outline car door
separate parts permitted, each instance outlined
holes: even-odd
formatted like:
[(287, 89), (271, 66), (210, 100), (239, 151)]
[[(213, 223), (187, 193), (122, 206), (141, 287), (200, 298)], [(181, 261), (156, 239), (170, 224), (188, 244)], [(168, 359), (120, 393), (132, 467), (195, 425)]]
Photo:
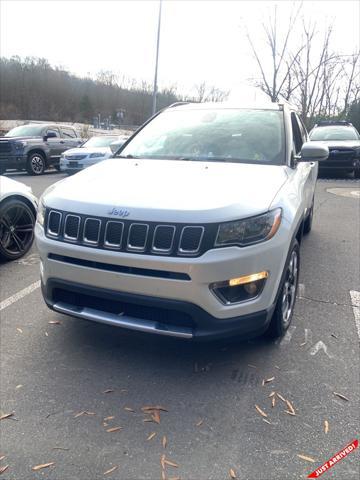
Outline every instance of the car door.
[(58, 127), (54, 126), (50, 127), (48, 127), (45, 132), (45, 136), (51, 135), (55, 135), (48, 138), (46, 140), (49, 150), (49, 155), (51, 159), (55, 159), (59, 158), (62, 152), (62, 147), (60, 133)]
[[(317, 176), (317, 162), (297, 162), (296, 168), (300, 185), (300, 192), (304, 206), (305, 213), (311, 207), (313, 200)], [(293, 152), (295, 157), (300, 156), (303, 143), (307, 142), (308, 136), (306, 130), (302, 122), (296, 113), (292, 111), (291, 116), (291, 120), (293, 135)]]
[(64, 141), (63, 147), (63, 151), (80, 146), (82, 144), (82, 140), (78, 137), (75, 131), (75, 130), (70, 127), (61, 127), (61, 132), (63, 143)]

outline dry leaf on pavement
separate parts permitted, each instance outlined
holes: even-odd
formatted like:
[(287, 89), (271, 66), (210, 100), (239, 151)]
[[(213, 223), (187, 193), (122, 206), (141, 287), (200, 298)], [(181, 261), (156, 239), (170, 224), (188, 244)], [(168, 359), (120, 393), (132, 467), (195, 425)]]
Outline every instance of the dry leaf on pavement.
[(145, 406), (140, 409), (144, 412), (159, 411), (163, 411), (167, 412), (168, 411), (165, 407), (158, 405), (154, 406)]
[(285, 403), (286, 403), (286, 399), (281, 395), (282, 394), (276, 393), (277, 397)]
[(276, 399), (276, 398), (274, 395), (272, 398), (272, 407), (275, 407)]
[(52, 320), (47, 323), (52, 324), (60, 325), (62, 323), (60, 321), (56, 320)]
[(163, 436), (162, 440), (162, 444), (163, 448), (166, 448), (167, 444), (167, 437), (165, 436)]
[(291, 414), (295, 415), (295, 413), (296, 413), (294, 408), (290, 401), (288, 400), (286, 400), (286, 404), (288, 408), (289, 412), (291, 412)]
[(152, 419), (155, 423), (160, 424), (160, 415), (159, 411), (155, 410), (157, 411), (154, 411), (151, 415), (151, 417)]
[(23, 330), (20, 328), (16, 328), (16, 329), (19, 333), (23, 333)]
[(178, 468), (178, 464), (177, 464), (174, 462), (165, 458), (164, 460), (164, 464), (177, 468)]
[(156, 435), (156, 432), (152, 432), (147, 438), (147, 442), (148, 441), (152, 440)]
[(110, 420), (112, 420), (116, 417), (114, 416), (109, 416), (104, 418), (104, 422), (106, 422)]
[(122, 429), (122, 427), (113, 427), (106, 430), (108, 433), (109, 433), (118, 431)]
[(333, 394), (346, 401), (349, 401), (349, 399), (345, 396), (342, 394), (335, 392), (333, 392)]
[(267, 414), (259, 407), (257, 406), (259, 405), (255, 405), (255, 407), (259, 414), (263, 416), (263, 417), (267, 417)]
[(196, 423), (197, 428), (198, 427), (202, 425), (203, 424), (203, 420), (202, 419)]
[(297, 454), (298, 457), (309, 462), (314, 463), (315, 463), (315, 460), (312, 458), (311, 457), (300, 454)]
[(1, 420), (12, 417), (13, 415), (14, 417), (15, 412), (11, 412), (11, 413), (1, 415), (0, 417), (0, 421)]
[(329, 431), (329, 423), (326, 419), (324, 422), (324, 429), (326, 435)]
[(107, 475), (115, 471), (118, 467), (117, 465), (113, 467), (103, 473), (103, 475)]
[(95, 412), (86, 411), (82, 411), (74, 415), (74, 419), (75, 418), (85, 415), (91, 416), (96, 415)]
[(9, 467), (9, 465), (4, 465), (6, 466), (0, 467), (0, 475), (6, 471)]
[(263, 421), (266, 422), (266, 423), (271, 425), (271, 422), (265, 418), (263, 418)]
[(105, 394), (114, 392), (114, 390), (112, 389), (108, 389), (102, 392), (103, 393)]
[(235, 472), (234, 469), (230, 468), (229, 473), (230, 478), (232, 479), (236, 479), (237, 477)]
[(132, 413), (135, 413), (135, 410), (129, 407), (124, 407), (124, 410)]
[(56, 464), (54, 463), (56, 462), (50, 462), (48, 463), (37, 465), (33, 467), (32, 468), (33, 471), (37, 471), (51, 466)]

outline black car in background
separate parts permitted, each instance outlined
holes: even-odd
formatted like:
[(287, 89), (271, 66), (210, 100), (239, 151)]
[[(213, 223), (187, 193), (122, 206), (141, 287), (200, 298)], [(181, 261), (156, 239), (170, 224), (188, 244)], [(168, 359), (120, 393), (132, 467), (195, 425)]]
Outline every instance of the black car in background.
[(71, 148), (80, 146), (84, 140), (79, 137), (75, 129), (68, 125), (48, 124), (38, 124), (34, 123), (16, 127), (9, 131), (4, 137), (0, 137), (0, 174), (5, 172), (8, 169), (15, 169), (19, 170), (26, 169), (30, 175), (42, 175), (47, 167), (53, 166), (58, 169), (60, 157), (63, 152)]
[(319, 162), (319, 172), (338, 171), (342, 173), (353, 173), (355, 178), (360, 178), (360, 137), (359, 133), (353, 125), (345, 121), (323, 121), (315, 125), (309, 135), (311, 141), (321, 141), (325, 142), (329, 149), (329, 159), (325, 162)]

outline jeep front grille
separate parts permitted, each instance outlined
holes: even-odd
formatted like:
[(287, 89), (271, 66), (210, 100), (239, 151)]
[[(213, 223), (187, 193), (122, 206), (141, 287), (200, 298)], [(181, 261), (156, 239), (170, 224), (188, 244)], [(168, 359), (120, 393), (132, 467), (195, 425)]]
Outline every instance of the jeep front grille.
[(72, 213), (49, 209), (46, 213), (46, 235), (55, 240), (104, 249), (152, 255), (185, 256), (197, 256), (214, 247), (215, 237), (217, 232), (218, 224), (195, 225), (158, 223), (154, 222), (141, 222), (126, 220), (113, 220), (108, 218), (79, 215)]
[(11, 153), (12, 149), (11, 147), (11, 143), (8, 141), (0, 141), (0, 154), (7, 154)]

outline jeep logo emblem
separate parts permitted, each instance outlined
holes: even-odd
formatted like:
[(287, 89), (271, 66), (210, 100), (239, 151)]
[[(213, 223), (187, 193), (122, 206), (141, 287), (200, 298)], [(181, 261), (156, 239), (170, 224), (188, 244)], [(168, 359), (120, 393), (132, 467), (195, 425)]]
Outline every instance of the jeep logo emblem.
[(108, 211), (108, 214), (111, 215), (117, 216), (123, 218), (125, 218), (129, 216), (130, 214), (131, 213), (127, 210), (123, 208), (116, 208), (114, 207)]

